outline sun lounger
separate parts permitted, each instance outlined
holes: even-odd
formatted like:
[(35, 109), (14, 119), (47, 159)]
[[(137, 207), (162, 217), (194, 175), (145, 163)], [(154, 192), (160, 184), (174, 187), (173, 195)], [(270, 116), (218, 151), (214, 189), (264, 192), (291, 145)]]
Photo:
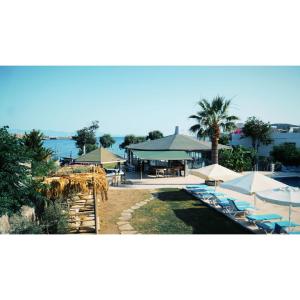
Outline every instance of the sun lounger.
[(216, 192), (212, 189), (204, 189), (201, 188), (197, 189), (189, 190), (189, 192), (194, 193), (203, 193)]
[(186, 189), (191, 190), (189, 189), (204, 188), (209, 188), (207, 185), (203, 184), (200, 184), (196, 185), (188, 185), (187, 184)]
[(203, 186), (203, 187), (188, 188), (185, 189), (190, 192), (199, 191), (209, 191), (207, 190), (211, 191), (214, 191), (214, 189), (211, 189), (213, 188)]
[(234, 217), (240, 214), (241, 214), (245, 215), (249, 213), (249, 211), (257, 209), (251, 205), (248, 206), (240, 205), (232, 200), (228, 199), (230, 205), (225, 205), (223, 206), (224, 212), (225, 212)]
[(214, 201), (215, 197), (219, 197), (217, 196), (221, 197), (226, 196), (222, 193), (209, 191), (210, 192), (202, 193), (201, 192), (200, 196), (202, 200), (207, 200)]
[(273, 222), (268, 221), (264, 222), (265, 221), (256, 223), (257, 227), (261, 229), (266, 233), (274, 233), (276, 228), (276, 233), (281, 233), (282, 230), (286, 230), (288, 228), (299, 226), (299, 224), (298, 224), (284, 220), (283, 221)]
[(282, 218), (282, 216), (277, 214), (263, 214), (261, 215), (248, 215), (245, 217), (249, 220), (248, 221), (255, 224), (256, 222), (269, 221), (278, 219), (281, 220)]
[(245, 201), (240, 201), (234, 198), (228, 197), (216, 197), (215, 201), (215, 205), (216, 204), (220, 206), (222, 206), (220, 205), (227, 206), (232, 204), (228, 201), (231, 200), (233, 201), (240, 206), (244, 206), (247, 207), (245, 206), (251, 207), (251, 204), (249, 202)]

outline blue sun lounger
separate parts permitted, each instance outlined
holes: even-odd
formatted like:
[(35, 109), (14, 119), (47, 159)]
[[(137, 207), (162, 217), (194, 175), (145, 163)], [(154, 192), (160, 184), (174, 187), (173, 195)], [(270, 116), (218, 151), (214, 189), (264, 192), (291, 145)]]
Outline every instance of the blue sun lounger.
[(229, 206), (232, 204), (228, 201), (231, 200), (233, 201), (240, 206), (245, 206), (251, 207), (251, 204), (249, 202), (245, 201), (240, 201), (234, 198), (228, 197), (216, 197), (215, 202), (215, 204), (220, 206), (223, 207)]
[(210, 188), (210, 187), (204, 184), (200, 184), (198, 185), (187, 185), (186, 188), (188, 190), (199, 189), (203, 189)]
[(257, 222), (268, 221), (279, 219), (280, 221), (282, 218), (282, 216), (277, 214), (267, 214), (255, 215), (251, 214), (253, 215), (247, 215), (246, 218), (247, 218), (249, 222), (256, 224)]
[(192, 188), (186, 189), (187, 191), (192, 192), (200, 192), (209, 191), (213, 191), (215, 190), (209, 187), (195, 187), (197, 188)]
[(207, 192), (198, 193), (200, 192), (193, 193), (196, 197), (201, 199), (204, 200), (208, 200), (215, 199), (213, 198), (220, 196), (218, 197), (224, 196), (226, 196), (222, 193), (211, 191), (205, 191)]
[(272, 233), (276, 232), (277, 233), (281, 233), (282, 230), (286, 230), (288, 228), (299, 226), (299, 224), (298, 224), (284, 220), (283, 221), (273, 222), (268, 221), (264, 222), (258, 222), (256, 223), (257, 227), (261, 229), (266, 233)]
[(250, 204), (245, 206), (246, 205), (240, 205), (232, 200), (230, 199), (228, 199), (229, 203), (229, 205), (225, 205), (223, 208), (225, 213), (226, 213), (234, 217), (238, 215), (238, 214), (242, 214), (245, 215), (249, 213), (249, 211), (254, 210), (256, 210), (256, 208)]

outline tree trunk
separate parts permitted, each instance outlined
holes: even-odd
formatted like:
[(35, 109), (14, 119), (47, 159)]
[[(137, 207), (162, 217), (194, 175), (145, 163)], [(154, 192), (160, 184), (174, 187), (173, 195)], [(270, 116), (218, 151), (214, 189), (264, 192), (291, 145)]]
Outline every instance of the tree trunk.
[(212, 164), (218, 164), (218, 139), (214, 137), (212, 139), (212, 147), (211, 154)]

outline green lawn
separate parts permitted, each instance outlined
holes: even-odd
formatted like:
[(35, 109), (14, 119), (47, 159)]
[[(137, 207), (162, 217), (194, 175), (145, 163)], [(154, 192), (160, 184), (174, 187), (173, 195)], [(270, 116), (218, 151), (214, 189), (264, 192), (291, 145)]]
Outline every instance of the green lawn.
[(249, 233), (248, 231), (226, 217), (196, 200), (183, 190), (175, 189), (162, 189), (158, 191), (157, 198), (134, 212), (131, 223), (134, 228), (141, 233), (148, 234), (242, 234)]

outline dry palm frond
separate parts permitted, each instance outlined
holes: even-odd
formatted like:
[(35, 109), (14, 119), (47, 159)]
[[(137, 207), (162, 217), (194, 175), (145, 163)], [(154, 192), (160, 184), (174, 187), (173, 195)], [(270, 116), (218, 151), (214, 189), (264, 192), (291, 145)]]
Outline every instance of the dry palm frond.
[(109, 187), (104, 170), (99, 167), (93, 168), (94, 173), (85, 173), (69, 174), (53, 177), (46, 178), (43, 182), (47, 187), (44, 191), (45, 196), (50, 199), (56, 199), (60, 197), (67, 197), (74, 193), (91, 193), (94, 183), (96, 192), (101, 194), (102, 200), (107, 200), (107, 192)]

